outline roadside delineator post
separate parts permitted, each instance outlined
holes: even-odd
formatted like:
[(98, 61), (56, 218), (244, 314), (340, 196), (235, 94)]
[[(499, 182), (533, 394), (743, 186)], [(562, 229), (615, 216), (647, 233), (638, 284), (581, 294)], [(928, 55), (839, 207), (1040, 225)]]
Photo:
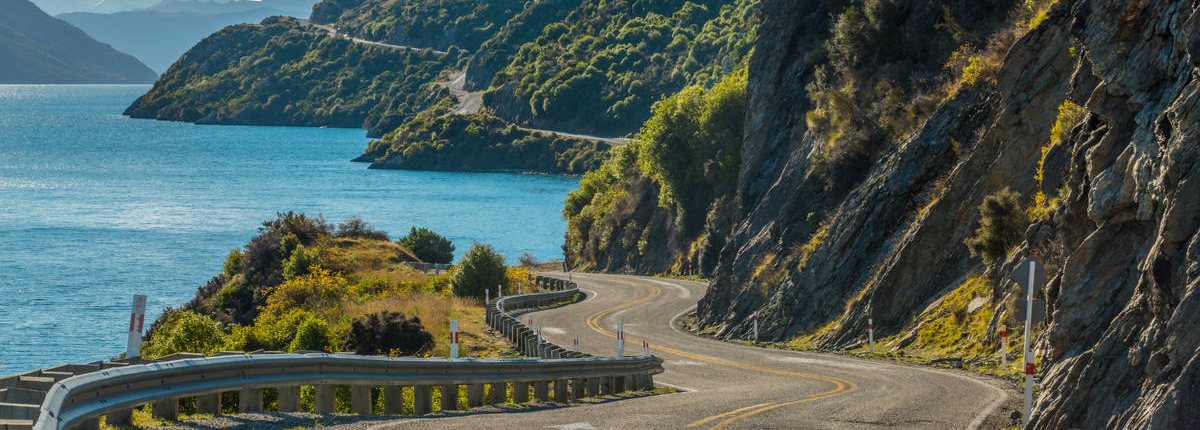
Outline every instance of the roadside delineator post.
[(542, 355), (543, 344), (542, 337), (542, 329), (540, 324), (538, 324), (535, 331), (536, 339), (536, 351), (539, 357), (543, 356)]
[(758, 316), (758, 312), (756, 311), (751, 315), (751, 319), (753, 324), (753, 341), (758, 344), (759, 339)]
[(451, 320), (450, 323), (450, 358), (455, 359), (459, 358), (459, 345), (458, 320)]
[(579, 336), (573, 336), (573, 351), (578, 353), (579, 351), (580, 353), (580, 343), (578, 337)]
[[(1030, 259), (1018, 264), (1011, 277), (1022, 287), (1025, 294), (1025, 304), (1018, 303), (1018, 308), (1024, 308), (1023, 359), (1024, 364), (1025, 382), (1023, 421), (1025, 425), (1029, 424), (1032, 412), (1033, 401), (1034, 375), (1036, 371), (1034, 354), (1031, 349), (1033, 320), (1040, 320), (1044, 318), (1044, 314), (1040, 315), (1035, 313), (1034, 291), (1040, 288), (1046, 277), (1045, 269), (1034, 259)], [(1043, 309), (1039, 303), (1037, 309)]]
[(624, 341), (623, 322), (619, 322), (617, 330), (617, 344), (616, 357), (624, 357)]
[(869, 317), (868, 322), (868, 331), (869, 349), (870, 353), (874, 354), (874, 336), (873, 332), (874, 326), (873, 319)]
[(643, 348), (643, 352), (642, 356), (650, 356), (648, 340), (643, 340), (642, 343)]
[(1006, 368), (1008, 364), (1007, 363), (1007, 331), (1006, 326), (1001, 326), (1000, 331), (1001, 343), (1000, 347), (1001, 365), (1002, 368)]
[(140, 347), (142, 336), (146, 306), (147, 296), (139, 294), (134, 294), (132, 310), (130, 316), (127, 344), (126, 358), (140, 357)]
[(485, 290), (485, 305), (489, 303), (490, 303), (490, 290), (486, 289)]

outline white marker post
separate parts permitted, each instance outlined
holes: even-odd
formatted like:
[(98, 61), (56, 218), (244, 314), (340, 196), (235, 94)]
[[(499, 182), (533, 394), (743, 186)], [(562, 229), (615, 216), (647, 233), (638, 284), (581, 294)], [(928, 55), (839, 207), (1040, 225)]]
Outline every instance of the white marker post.
[(497, 298), (499, 299), (503, 298), (502, 285), (498, 284), (497, 287)]
[(573, 351), (578, 353), (579, 351), (580, 353), (580, 344), (579, 340), (577, 336), (573, 336)]
[(617, 332), (617, 344), (616, 357), (624, 357), (624, 340), (623, 323), (619, 321)]
[(649, 347), (648, 341), (644, 340), (642, 342), (643, 348), (643, 352), (642, 356), (647, 357), (645, 356), (650, 356)]
[(487, 290), (485, 287), (485, 305), (489, 303), (490, 303), (490, 290)]
[(868, 321), (868, 331), (869, 349), (870, 353), (874, 354), (874, 336), (873, 332), (874, 326), (873, 319), (869, 318)]
[(1034, 359), (1032, 355), (1030, 346), (1031, 342), (1032, 322), (1033, 318), (1034, 292), (1037, 286), (1036, 282), (1037, 262), (1031, 259), (1028, 263), (1029, 267), (1028, 274), (1028, 283), (1026, 299), (1026, 314), (1023, 339), (1023, 351), (1025, 367), (1025, 380), (1024, 409), (1023, 420), (1025, 425), (1029, 424), (1031, 415), (1033, 399), (1033, 389), (1035, 368)]
[(758, 316), (758, 311), (752, 313), (751, 318), (753, 325), (753, 341), (758, 344), (759, 340)]
[(458, 320), (450, 320), (450, 331), (451, 329), (450, 338), (450, 358), (455, 359), (459, 358), (459, 345)]
[(542, 346), (543, 344), (541, 331), (542, 331), (541, 325), (539, 323), (536, 329), (536, 347), (539, 357), (542, 355)]
[(1001, 368), (1007, 368), (1007, 330), (1005, 326), (1002, 326), (1000, 334), (1001, 338), (1000, 352), (1001, 360)]
[(142, 336), (146, 306), (147, 296), (139, 294), (134, 294), (133, 303), (129, 324), (127, 344), (126, 358), (140, 357), (140, 347)]

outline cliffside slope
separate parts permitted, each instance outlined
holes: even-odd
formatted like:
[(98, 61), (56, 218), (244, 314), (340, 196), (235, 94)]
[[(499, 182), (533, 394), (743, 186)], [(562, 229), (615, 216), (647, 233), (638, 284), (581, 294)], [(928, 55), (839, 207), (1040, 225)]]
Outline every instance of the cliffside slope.
[(156, 77), (154, 72), (133, 57), (118, 51), (89, 37), (82, 31), (61, 20), (49, 16), (28, 0), (10, 0), (0, 7), (0, 57), (5, 59), (0, 65), (0, 83), (9, 84), (143, 84), (153, 82)]
[(284, 125), (366, 128), (372, 135), (379, 135), (396, 127), (447, 94), (434, 81), (459, 59), (454, 52), (449, 55), (355, 43), (291, 18), (267, 18), (261, 25), (243, 25), (228, 27), (201, 41), (168, 70), (149, 92), (133, 103), (125, 112), (129, 116), (213, 124)]
[[(812, 2), (768, 0), (747, 83), (748, 106), (738, 179), (727, 210), (708, 217), (714, 226), (727, 225), (718, 259), (710, 266), (690, 257), (658, 264), (608, 263), (626, 251), (611, 244), (574, 256), (580, 263), (610, 270), (685, 271), (697, 266), (714, 280), (698, 309), (698, 321), (706, 331), (727, 339), (749, 337), (751, 312), (760, 312), (763, 336), (800, 347), (847, 349), (860, 346), (870, 317), (883, 350), (928, 357), (953, 355), (988, 360), (1000, 349), (1000, 327), (1019, 340), (1014, 305), (1019, 290), (1007, 277), (1018, 261), (1033, 257), (1049, 268), (1050, 281), (1041, 292), (1049, 319), (1035, 328), (1040, 381), (1031, 428), (1189, 428), (1200, 424), (1200, 411), (1188, 405), (1200, 392), (1200, 333), (1187, 325), (1200, 317), (1200, 233), (1195, 74), (1200, 63), (1200, 15), (1192, 1), (1128, 2), (1114, 0), (903, 2), (883, 0)], [(633, 201), (624, 212), (645, 214), (587, 232), (618, 238), (629, 224), (661, 216), (654, 198)], [(638, 246), (687, 257), (689, 241), (670, 242), (663, 237)], [(581, 245), (569, 232), (568, 247)], [(625, 196), (635, 187), (612, 193)]]

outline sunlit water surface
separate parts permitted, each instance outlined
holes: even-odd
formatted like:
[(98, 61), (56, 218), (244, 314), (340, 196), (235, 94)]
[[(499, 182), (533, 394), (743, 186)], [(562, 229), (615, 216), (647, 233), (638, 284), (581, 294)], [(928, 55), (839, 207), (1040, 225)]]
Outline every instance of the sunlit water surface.
[(148, 88), (144, 86), (0, 86), (0, 375), (67, 362), (91, 362), (123, 352), (132, 293), (149, 295), (148, 319), (191, 298), (196, 288), (219, 272), (226, 253), (255, 235), (258, 225), (281, 211), (303, 211), (337, 221), (357, 214), (395, 238), (413, 225), (426, 226), (453, 239), (460, 255), (473, 241), (491, 243), (512, 261), (524, 249), (543, 259), (559, 257), (565, 224), (560, 215), (563, 198), (577, 185), (577, 178), (532, 175), (368, 170), (364, 164), (347, 162), (361, 152), (368, 140), (362, 130), (232, 126), (205, 126), (124, 118), (120, 112)]

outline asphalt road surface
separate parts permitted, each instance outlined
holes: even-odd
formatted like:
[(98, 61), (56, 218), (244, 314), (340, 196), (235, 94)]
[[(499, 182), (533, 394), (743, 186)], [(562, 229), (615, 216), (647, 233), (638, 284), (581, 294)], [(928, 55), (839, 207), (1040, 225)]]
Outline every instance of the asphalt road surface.
[(623, 321), (626, 336), (625, 355), (641, 354), (641, 340), (649, 340), (652, 353), (665, 359), (665, 373), (656, 376), (656, 384), (679, 388), (680, 393), (641, 397), (601, 403), (509, 413), (467, 415), (375, 422), (357, 428), (616, 429), (665, 428), (724, 429), (868, 429), (872, 428), (939, 429), (979, 428), (1010, 395), (994, 384), (959, 372), (842, 357), (834, 355), (757, 348), (697, 337), (678, 328), (675, 320), (691, 311), (706, 288), (704, 283), (617, 275), (577, 274), (572, 277), (589, 296), (584, 302), (530, 314), (549, 340), (560, 345), (571, 345), (572, 336), (579, 336), (583, 351), (599, 355), (614, 355), (616, 324)]

